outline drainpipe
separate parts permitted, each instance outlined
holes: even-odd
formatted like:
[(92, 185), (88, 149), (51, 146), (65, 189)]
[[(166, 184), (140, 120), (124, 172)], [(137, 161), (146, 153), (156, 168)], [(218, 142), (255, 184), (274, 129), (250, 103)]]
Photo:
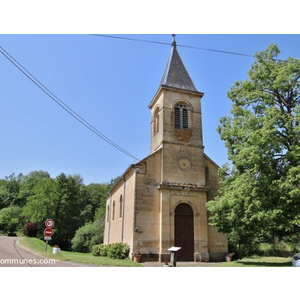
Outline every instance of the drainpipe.
[(108, 236), (107, 243), (109, 244), (110, 237), (110, 233), (111, 219), (111, 213), (112, 209), (111, 205), (112, 199), (112, 195), (113, 194), (109, 193), (110, 197), (109, 204), (109, 220), (108, 224), (109, 222), (108, 227)]
[(123, 208), (122, 211), (122, 219), (121, 236), (121, 243), (123, 243), (124, 233), (124, 220), (125, 204), (125, 199), (126, 185), (126, 181), (124, 176), (122, 177), (123, 181), (123, 189), (122, 208)]
[(137, 195), (136, 191), (136, 187), (137, 175), (138, 174), (140, 170), (139, 168), (135, 168), (135, 175), (134, 190), (134, 210), (133, 214), (134, 218), (133, 227), (133, 232), (137, 232), (136, 219), (136, 193)]

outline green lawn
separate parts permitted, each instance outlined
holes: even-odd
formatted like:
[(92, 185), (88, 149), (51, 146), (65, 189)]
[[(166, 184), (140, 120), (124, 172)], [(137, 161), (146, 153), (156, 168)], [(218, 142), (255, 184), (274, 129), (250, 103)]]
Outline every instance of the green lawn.
[[(45, 252), (45, 243), (37, 238), (32, 238), (24, 237), (20, 239), (20, 243), (24, 246), (30, 249), (34, 252), (46, 257), (64, 261), (71, 261), (79, 263), (112, 266), (140, 267), (144, 265), (134, 262), (129, 259), (119, 260), (121, 259), (113, 259), (105, 257), (96, 257), (89, 253), (84, 253), (64, 251), (60, 251), (60, 253), (56, 255), (52, 254), (52, 247), (50, 246), (47, 247), (47, 252)], [(275, 267), (292, 267), (291, 258), (273, 257), (264, 257), (252, 256), (254, 257), (243, 258), (243, 259), (230, 262), (226, 262), (214, 264), (204, 264), (200, 266), (208, 267)], [(195, 267), (199, 266), (199, 262), (194, 264), (188, 264), (187, 266), (191, 267)]]
[(224, 267), (292, 267), (292, 265), (291, 258), (273, 257), (260, 257), (257, 256), (253, 257), (244, 258), (240, 260), (229, 262), (225, 262), (219, 265), (219, 266)]
[(84, 253), (64, 251), (61, 250), (59, 254), (52, 254), (52, 247), (50, 246), (47, 247), (47, 251), (45, 251), (45, 242), (35, 238), (24, 237), (19, 240), (21, 245), (28, 248), (32, 251), (48, 258), (52, 258), (63, 261), (71, 261), (84, 264), (90, 264), (112, 266), (140, 267), (142, 266), (141, 264), (134, 262), (129, 259), (113, 259), (105, 257), (98, 257), (94, 256), (90, 253)]

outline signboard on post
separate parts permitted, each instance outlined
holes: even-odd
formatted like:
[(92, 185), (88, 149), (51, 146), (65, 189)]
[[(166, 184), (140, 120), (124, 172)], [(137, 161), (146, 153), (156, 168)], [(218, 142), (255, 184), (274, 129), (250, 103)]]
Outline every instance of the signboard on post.
[(45, 221), (45, 225), (46, 229), (44, 231), (44, 239), (46, 242), (45, 252), (46, 250), (47, 252), (48, 241), (51, 240), (51, 235), (52, 237), (53, 233), (52, 227), (54, 227), (54, 223), (55, 224), (53, 219), (48, 219)]
[(54, 227), (55, 222), (54, 224), (54, 220), (50, 219), (47, 219), (45, 222), (45, 227), (50, 228)]
[(53, 230), (50, 228), (46, 228), (44, 231), (44, 236), (46, 236), (51, 237), (53, 234)]

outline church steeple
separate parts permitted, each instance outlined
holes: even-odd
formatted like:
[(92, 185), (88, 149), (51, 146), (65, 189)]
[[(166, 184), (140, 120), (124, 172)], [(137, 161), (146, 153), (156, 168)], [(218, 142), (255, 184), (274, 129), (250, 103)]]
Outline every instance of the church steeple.
[(189, 75), (185, 67), (177, 50), (175, 35), (172, 35), (172, 46), (171, 51), (167, 65), (160, 83), (160, 86), (165, 86), (193, 92), (200, 92), (196, 88)]
[[(175, 35), (173, 37), (171, 51), (168, 62), (157, 92), (149, 105), (151, 112), (151, 153), (162, 147), (166, 150), (171, 144), (176, 151), (178, 155), (183, 155), (182, 152), (185, 146), (191, 148), (203, 149), (201, 108), (201, 99), (204, 95), (197, 90), (188, 73), (178, 53), (176, 44)], [(181, 150), (175, 149), (178, 146)]]

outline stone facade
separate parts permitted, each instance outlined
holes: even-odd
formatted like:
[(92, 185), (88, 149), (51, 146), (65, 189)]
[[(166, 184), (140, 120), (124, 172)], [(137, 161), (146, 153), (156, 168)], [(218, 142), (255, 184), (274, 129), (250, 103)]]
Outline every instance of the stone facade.
[(224, 253), (228, 251), (227, 236), (218, 232), (208, 224), (209, 213), (206, 208), (206, 202), (216, 196), (219, 186), (218, 173), (218, 167), (204, 152), (202, 133), (201, 100), (203, 96), (194, 86), (181, 60), (176, 48), (176, 43), (173, 43), (170, 57), (160, 86), (149, 106), (151, 113), (151, 154), (137, 164), (131, 165), (120, 180), (111, 190), (107, 197), (104, 243), (122, 242), (130, 245), (131, 255), (138, 250), (142, 255), (143, 259), (164, 261), (169, 259), (169, 248), (173, 246), (183, 247), (178, 253), (179, 260), (212, 261), (224, 260)]

